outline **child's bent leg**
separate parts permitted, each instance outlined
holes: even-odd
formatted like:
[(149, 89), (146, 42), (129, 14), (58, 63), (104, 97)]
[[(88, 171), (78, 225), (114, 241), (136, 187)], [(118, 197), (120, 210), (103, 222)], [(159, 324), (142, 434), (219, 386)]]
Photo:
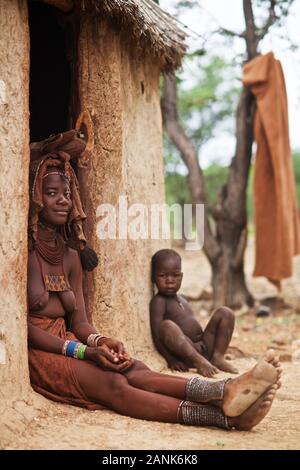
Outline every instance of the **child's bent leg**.
[(160, 337), (164, 344), (169, 350), (188, 364), (192, 364), (196, 368), (199, 373), (205, 376), (211, 377), (217, 372), (214, 366), (208, 362), (205, 358), (200, 355), (196, 350), (189, 339), (185, 336), (180, 327), (174, 322), (170, 320), (164, 320), (160, 326)]
[(206, 328), (203, 334), (203, 340), (207, 347), (210, 360), (218, 369), (233, 373), (238, 373), (238, 370), (225, 360), (224, 356), (232, 338), (235, 320), (234, 313), (228, 307), (220, 307), (215, 311)]

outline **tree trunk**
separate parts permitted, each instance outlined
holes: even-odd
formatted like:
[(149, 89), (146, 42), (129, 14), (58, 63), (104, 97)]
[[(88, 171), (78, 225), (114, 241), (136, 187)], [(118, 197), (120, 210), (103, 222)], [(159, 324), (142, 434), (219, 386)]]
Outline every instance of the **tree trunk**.
[(224, 304), (228, 306), (237, 308), (244, 304), (253, 305), (253, 298), (247, 288), (244, 273), (244, 254), (247, 243), (247, 224), (246, 201), (247, 183), (251, 160), (253, 137), (253, 125), (255, 106), (255, 100), (248, 90), (244, 89), (241, 95), (237, 111), (236, 146), (236, 153), (231, 165), (227, 184), (221, 189), (217, 206), (213, 212), (213, 216), (216, 222), (216, 238), (220, 251), (218, 257), (212, 260), (209, 259), (212, 269), (213, 300), (216, 305)]
[[(227, 244), (222, 239), (220, 243), (221, 252), (220, 256), (215, 261), (211, 263), (212, 273), (213, 301), (214, 306), (226, 305), (232, 308), (239, 308), (244, 305), (253, 306), (254, 302), (253, 297), (247, 287), (244, 272), (244, 263), (242, 258), (239, 263), (235, 264), (234, 260), (236, 255), (236, 245), (233, 241)], [(233, 225), (227, 230), (228, 235), (234, 233), (238, 236), (239, 234), (243, 239), (243, 233)]]
[[(236, 152), (230, 168), (228, 183), (221, 189), (217, 206), (212, 212), (213, 217), (216, 223), (215, 235), (211, 228), (206, 204), (205, 217), (204, 250), (212, 268), (213, 301), (215, 305), (225, 304), (230, 307), (239, 307), (244, 304), (253, 305), (253, 299), (247, 288), (245, 281), (243, 261), (247, 238), (246, 190), (251, 158), (251, 153), (253, 138), (254, 99), (248, 90), (244, 89), (241, 95), (237, 111)], [(192, 203), (197, 204), (206, 202), (204, 178), (198, 160), (196, 151), (192, 143), (185, 133), (178, 121), (176, 105), (176, 84), (175, 77), (165, 77), (163, 98), (161, 102), (164, 121), (169, 136), (174, 145), (179, 149), (182, 159), (188, 170), (188, 181), (192, 196)]]
[(214, 304), (215, 308), (221, 305), (226, 305), (232, 308), (238, 308), (246, 304), (252, 307), (253, 303), (253, 297), (249, 292), (246, 285), (244, 271), (244, 266), (243, 262), (238, 266), (233, 266), (232, 261), (234, 254), (232, 247), (222, 246), (222, 254), (212, 266), (212, 283)]
[[(255, 99), (248, 89), (243, 88), (236, 113), (236, 151), (231, 165), (227, 184), (221, 190), (217, 209), (213, 213), (216, 223), (216, 237), (220, 250), (218, 258), (214, 260), (209, 260), (212, 268), (213, 299), (215, 305), (225, 304), (231, 307), (237, 308), (245, 304), (252, 306), (254, 302), (253, 298), (246, 285), (244, 271), (244, 254), (247, 243), (247, 220), (246, 203), (247, 185), (252, 153), (254, 116), (255, 110)], [(244, 16), (246, 25), (245, 36), (248, 60), (253, 59), (257, 54), (258, 39), (255, 33), (255, 24), (252, 6), (252, 0), (243, 0)]]
[[(246, 304), (253, 306), (253, 298), (246, 285), (244, 271), (244, 254), (247, 242), (247, 224), (246, 201), (247, 185), (252, 153), (255, 101), (253, 96), (248, 89), (243, 88), (238, 105), (236, 117), (236, 148), (235, 155), (231, 164), (227, 184), (220, 190), (217, 206), (205, 211), (204, 251), (210, 263), (212, 270), (213, 299), (216, 306), (223, 304), (236, 308)], [(198, 161), (197, 153), (195, 147), (178, 121), (176, 98), (176, 84), (175, 77), (166, 76), (162, 101), (162, 111), (164, 123), (170, 139), (180, 152), (182, 159), (188, 170), (188, 180), (192, 196), (192, 203), (206, 203), (204, 176)], [(256, 28), (253, 11), (252, 0), (243, 0), (243, 6), (245, 22), (245, 32), (237, 36), (245, 38), (248, 62), (258, 54), (257, 49), (258, 45), (276, 19), (275, 9), (276, 1), (271, 1), (269, 5), (269, 14), (262, 28)], [(215, 221), (215, 233), (212, 229), (208, 215), (208, 211)]]

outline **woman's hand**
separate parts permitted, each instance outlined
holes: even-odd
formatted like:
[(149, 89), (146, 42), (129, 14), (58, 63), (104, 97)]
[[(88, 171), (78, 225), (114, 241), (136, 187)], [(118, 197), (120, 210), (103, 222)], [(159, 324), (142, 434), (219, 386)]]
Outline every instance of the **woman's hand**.
[(102, 345), (94, 348), (90, 347), (87, 347), (85, 353), (85, 359), (94, 362), (99, 366), (104, 369), (116, 372), (122, 373), (128, 370), (133, 364), (134, 360), (125, 354), (123, 356), (122, 361), (114, 351), (114, 350), (109, 348), (107, 344)]
[(103, 338), (99, 340), (98, 345), (98, 347), (100, 342), (100, 346), (107, 346), (110, 351), (114, 356), (114, 358), (116, 358), (119, 360), (115, 361), (114, 359), (114, 362), (123, 362), (131, 359), (127, 352), (125, 351), (123, 343), (115, 339), (111, 338)]

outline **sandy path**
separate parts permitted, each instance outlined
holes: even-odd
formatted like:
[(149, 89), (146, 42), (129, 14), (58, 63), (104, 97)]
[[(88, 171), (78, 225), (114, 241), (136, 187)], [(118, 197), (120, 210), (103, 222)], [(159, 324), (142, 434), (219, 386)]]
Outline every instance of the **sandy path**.
[[(299, 448), (300, 425), (300, 368), (295, 369), (291, 364), (285, 364), (283, 377), (284, 385), (278, 393), (277, 398), (270, 413), (264, 421), (251, 432), (225, 431), (214, 429), (190, 427), (179, 425), (157, 423), (137, 420), (120, 416), (108, 411), (88, 411), (67, 406), (51, 404), (47, 412), (42, 413), (39, 418), (34, 420), (23, 435), (9, 448), (14, 449), (147, 449), (293, 449)], [(247, 369), (253, 360), (240, 359), (235, 361), (241, 371)]]

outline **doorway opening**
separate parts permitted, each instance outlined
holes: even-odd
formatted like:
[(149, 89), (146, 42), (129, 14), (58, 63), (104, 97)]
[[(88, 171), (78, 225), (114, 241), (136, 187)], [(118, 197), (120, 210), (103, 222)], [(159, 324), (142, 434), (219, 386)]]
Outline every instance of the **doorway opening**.
[(33, 0), (29, 0), (28, 3), (30, 38), (30, 96), (29, 100), (30, 110), (30, 141), (33, 142), (42, 140), (46, 138), (51, 134), (58, 133), (70, 129), (70, 113), (71, 73), (70, 62), (67, 57), (67, 28), (62, 25), (59, 20), (60, 13), (56, 8)]
[[(54, 7), (35, 0), (28, 0), (28, 7), (30, 38), (30, 84), (29, 97), (30, 119), (30, 142), (36, 142), (44, 140), (52, 134), (57, 134), (74, 128), (80, 109), (78, 82), (78, 42), (80, 26), (80, 9), (78, 5), (68, 15)], [(71, 158), (70, 162), (79, 180), (83, 205), (85, 200), (84, 195), (88, 192), (84, 179), (80, 175), (76, 160)], [(83, 284), (85, 301), (89, 300), (87, 274), (85, 274)], [(90, 231), (89, 223), (85, 222), (84, 230), (87, 237)], [(91, 320), (90, 310), (88, 308), (88, 319)]]

